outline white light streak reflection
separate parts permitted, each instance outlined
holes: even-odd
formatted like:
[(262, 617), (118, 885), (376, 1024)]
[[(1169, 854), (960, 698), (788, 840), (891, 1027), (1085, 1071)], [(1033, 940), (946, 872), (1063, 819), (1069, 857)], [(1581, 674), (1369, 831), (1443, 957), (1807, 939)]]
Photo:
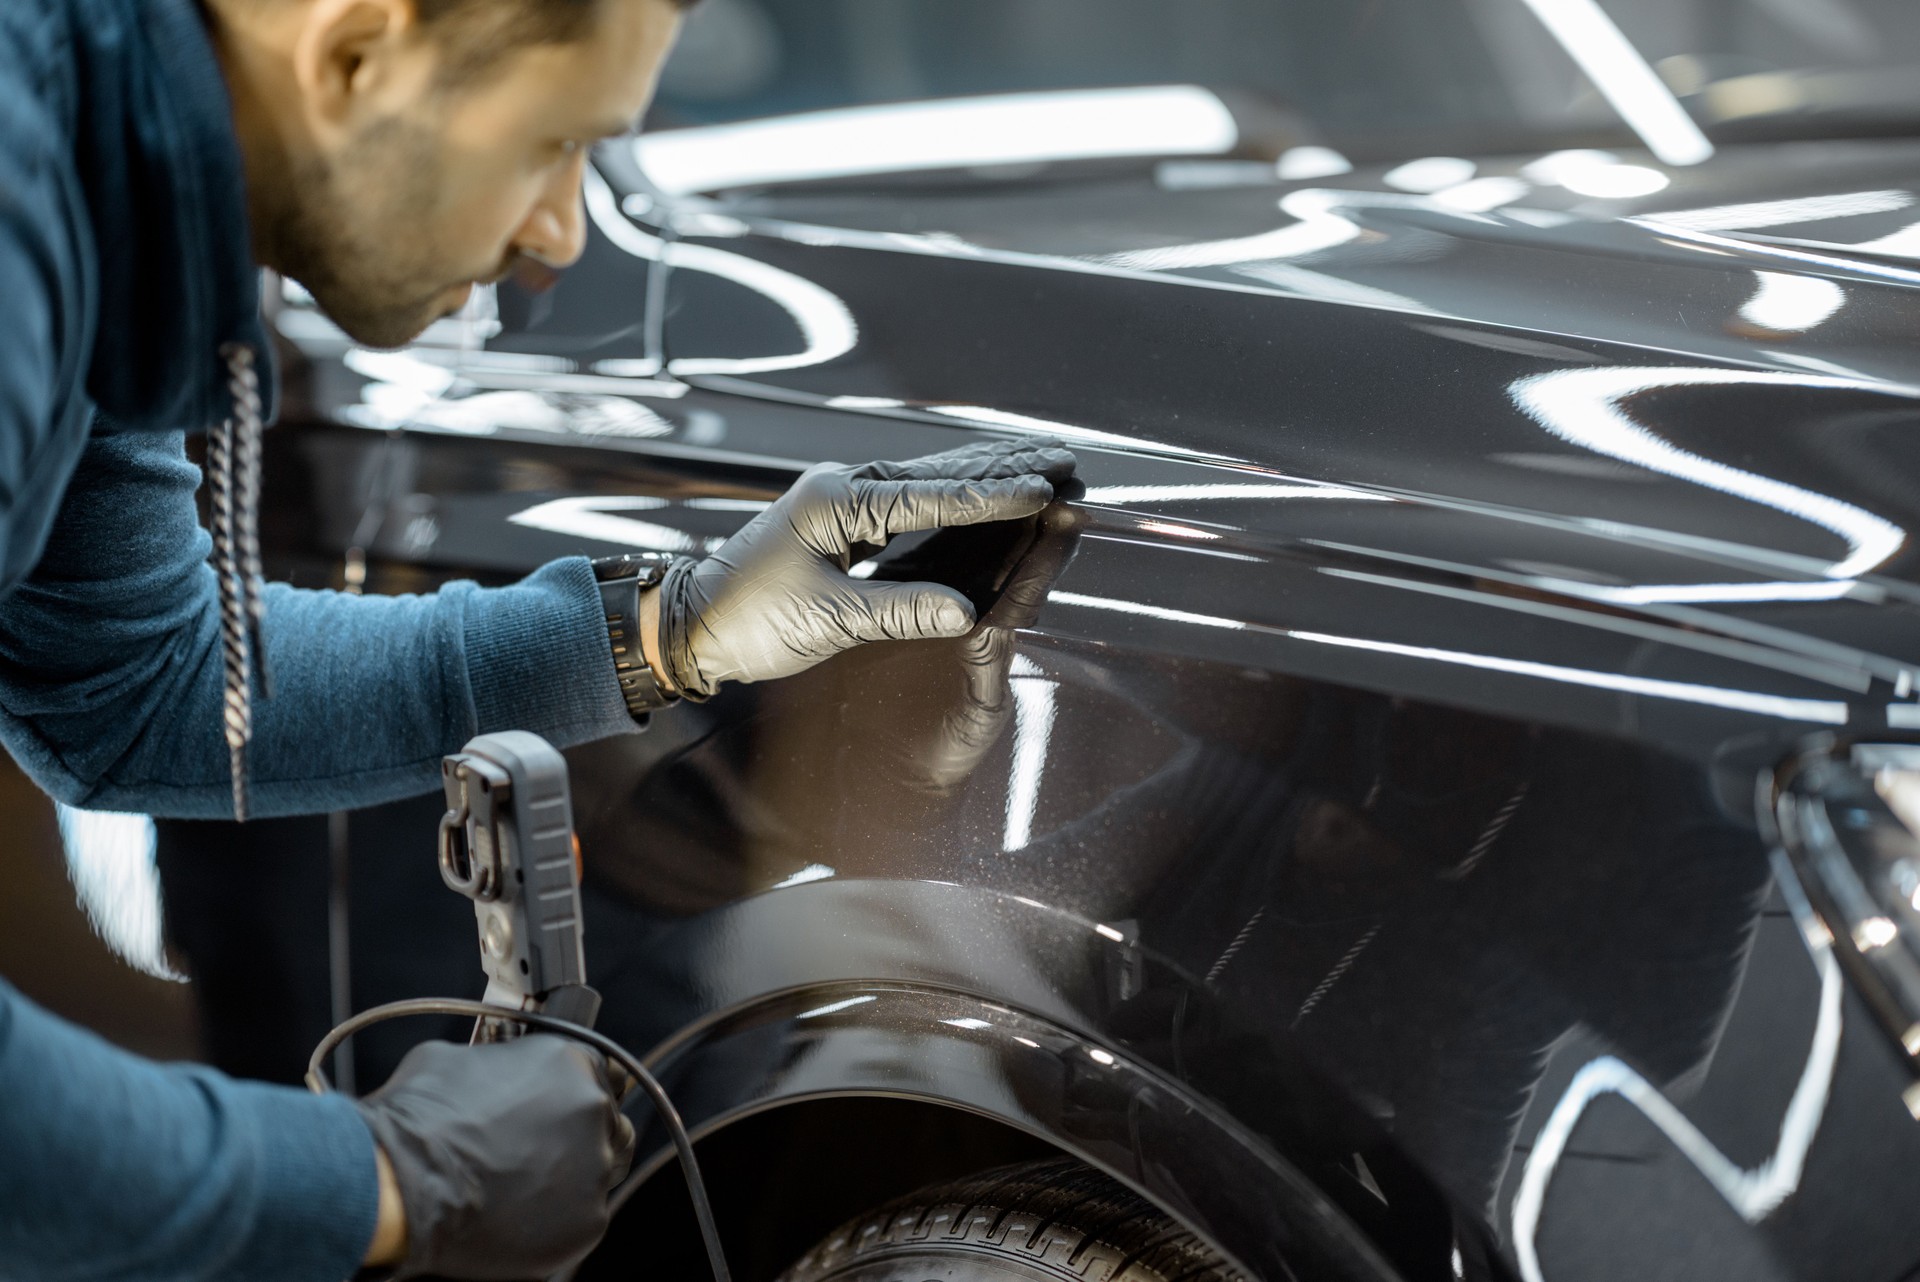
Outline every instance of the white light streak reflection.
[(1473, 213), (1485, 213), (1525, 198), (1532, 190), (1531, 185), (1520, 179), (1507, 176), (1487, 176), (1433, 193), (1432, 200), (1439, 207)]
[(1829, 1097), (1841, 1038), (1843, 986), (1839, 969), (1826, 946), (1814, 954), (1821, 981), (1819, 1012), (1808, 1057), (1782, 1120), (1775, 1152), (1752, 1171), (1742, 1168), (1720, 1151), (1688, 1117), (1634, 1069), (1610, 1055), (1583, 1066), (1555, 1107), (1529, 1153), (1511, 1213), (1515, 1252), (1524, 1282), (1546, 1282), (1538, 1254), (1538, 1228), (1548, 1186), (1576, 1126), (1590, 1103), (1603, 1094), (1615, 1094), (1644, 1115), (1716, 1189), (1742, 1220), (1757, 1224), (1796, 1191)]
[(1646, 221), (1664, 226), (1700, 231), (1748, 230), (1897, 211), (1913, 205), (1916, 195), (1905, 190), (1880, 190), (1646, 214)]
[(866, 995), (851, 998), (825, 1005), (794, 1016), (795, 1021), (817, 1018), (876, 1001), (876, 996)]
[(1576, 149), (1552, 153), (1523, 167), (1521, 174), (1531, 181), (1548, 186), (1560, 186), (1577, 194), (1599, 199), (1631, 199), (1656, 194), (1669, 186), (1671, 181), (1665, 173), (1646, 166), (1623, 163), (1612, 153), (1587, 149)]
[(1282, 261), (1269, 261), (1236, 266), (1232, 269), (1237, 275), (1275, 287), (1294, 295), (1348, 305), (1432, 316), (1443, 314), (1426, 304), (1408, 296)]
[(1038, 665), (1024, 655), (1016, 655), (1011, 671), (1010, 683), (1015, 702), (1015, 732), (1005, 816), (1003, 851), (1012, 852), (1024, 849), (1031, 842), (1045, 766), (1056, 716), (1056, 683), (1045, 677)]
[(1125, 942), (1125, 935), (1120, 930), (1104, 923), (1095, 924), (1094, 929), (1097, 933), (1114, 942)]
[(1247, 630), (1251, 625), (1241, 621), (1115, 599), (1088, 596), (1076, 593), (1056, 591), (1049, 595), (1048, 602), (1130, 614), (1172, 622), (1185, 623), (1231, 630)]
[(1522, 0), (1609, 103), (1662, 163), (1680, 166), (1699, 164), (1712, 157), (1715, 149), (1656, 72), (1595, 0)]
[(1652, 698), (1671, 700), (1790, 720), (1833, 725), (1845, 725), (1849, 714), (1845, 702), (1788, 697), (1623, 674), (1579, 669), (1538, 662), (1277, 627), (1120, 600), (1056, 591), (1049, 595), (1049, 602), (1221, 629), (1259, 632), (1302, 642), (1472, 668)]
[(837, 871), (833, 867), (816, 863), (803, 868), (775, 884), (771, 889), (784, 889), (821, 880), (830, 879), (837, 875)]
[[(1661, 438), (1630, 417), (1624, 403), (1636, 395), (1669, 388), (1735, 386), (1810, 388), (1887, 393), (1890, 385), (1806, 374), (1766, 373), (1714, 368), (1628, 368), (1560, 370), (1519, 380), (1509, 389), (1517, 405), (1556, 437), (1613, 458), (1772, 508), (1832, 531), (1848, 545), (1848, 554), (1827, 568), (1830, 578), (1852, 578), (1884, 564), (1905, 544), (1906, 532), (1895, 524), (1844, 501), (1696, 455)], [(1904, 395), (1920, 395), (1913, 389), (1897, 389)]]
[(1100, 1065), (1111, 1067), (1116, 1063), (1116, 1057), (1103, 1049), (1097, 1048), (1089, 1048), (1087, 1053), (1090, 1058)]
[(1327, 499), (1372, 502), (1391, 502), (1391, 497), (1332, 485), (1311, 484), (1223, 483), (1201, 483), (1181, 485), (1098, 486), (1089, 488), (1083, 497), (1086, 503), (1123, 505), (1200, 501)]
[(1199, 541), (1218, 541), (1224, 537), (1220, 532), (1208, 531), (1167, 521), (1150, 519), (1140, 521), (1137, 528), (1141, 532), (1158, 534), (1174, 538)]
[(1901, 257), (1920, 261), (1920, 222), (1896, 232), (1873, 240), (1837, 248), (1877, 254), (1890, 257)]
[(989, 1021), (970, 1017), (962, 1017), (940, 1020), (942, 1024), (970, 1031), (984, 1030), (993, 1027)]
[(1561, 183), (1565, 188), (1578, 194), (1598, 199), (1636, 199), (1656, 194), (1670, 186), (1671, 179), (1662, 171), (1639, 165), (1619, 164), (1607, 167), (1581, 171), (1565, 178)]
[(1782, 334), (1806, 332), (1827, 321), (1845, 305), (1845, 291), (1833, 281), (1820, 277), (1758, 271), (1757, 293), (1740, 309), (1740, 316), (1753, 325)]
[(1702, 685), (1571, 668), (1537, 662), (1302, 631), (1288, 631), (1283, 634), (1297, 640), (1525, 676), (1655, 698), (1666, 699), (1819, 724), (1845, 725), (1848, 710), (1844, 702), (1783, 697)]
[(666, 371), (679, 376), (710, 374), (737, 375), (795, 369), (826, 363), (850, 352), (858, 344), (858, 326), (843, 300), (814, 282), (746, 256), (703, 245), (680, 243), (669, 244), (635, 226), (621, 211), (607, 182), (589, 166), (584, 181), (584, 201), (589, 217), (612, 244), (641, 259), (725, 278), (764, 296), (787, 312), (800, 330), (804, 346), (800, 352), (764, 357), (736, 358), (683, 358), (673, 361)]
[(1027, 1037), (1019, 1035), (1013, 1035), (1012, 1040), (1018, 1043), (1033, 1049), (1040, 1050), (1040, 1044), (1036, 1041)]
[(965, 405), (926, 406), (927, 413), (996, 427), (1015, 432), (1129, 449), (1142, 449), (1190, 458), (1215, 460), (1218, 456), (1158, 441), (1092, 429), (988, 407)]
[(1166, 271), (1222, 266), (1304, 256), (1350, 243), (1362, 233), (1359, 225), (1333, 212), (1344, 205), (1360, 203), (1422, 207), (1432, 207), (1424, 197), (1396, 196), (1390, 193), (1358, 193), (1309, 188), (1290, 193), (1281, 199), (1279, 208), (1297, 222), (1276, 230), (1250, 236), (1115, 254), (1105, 260), (1109, 265), (1139, 271)]
[(148, 816), (80, 810), (60, 803), (55, 809), (67, 867), (78, 900), (97, 933), (113, 952), (141, 972), (161, 979), (185, 982), (167, 963), (164, 945), (161, 889), (155, 864), (155, 828)]
[(1304, 145), (1291, 148), (1281, 154), (1275, 166), (1277, 176), (1283, 180), (1309, 180), (1346, 174), (1352, 171), (1353, 165), (1345, 155), (1329, 147), (1314, 145)]
[(858, 175), (1134, 156), (1218, 155), (1233, 151), (1241, 137), (1234, 117), (1216, 94), (1196, 86), (1168, 86), (1025, 93), (857, 107), (650, 134), (635, 139), (635, 157), (652, 182), (665, 193), (679, 195), (743, 186)]
[(906, 402), (894, 398), (855, 396), (835, 396), (824, 402), (828, 408), (859, 411), (864, 410), (895, 410), (907, 408)]
[(749, 257), (703, 245), (675, 243), (666, 249), (666, 262), (677, 269), (707, 273), (735, 282), (773, 301), (789, 314), (800, 331), (805, 346), (800, 352), (762, 357), (683, 357), (668, 362), (668, 372), (683, 377), (718, 374), (737, 375), (788, 370), (824, 364), (851, 352), (858, 344), (859, 330), (852, 313), (840, 298), (811, 280)]
[(1605, 587), (1583, 584), (1573, 585), (1580, 595), (1597, 600), (1622, 604), (1684, 604), (1839, 600), (1853, 594), (1861, 585), (1854, 579), (1804, 581), (1643, 585), (1624, 587)]
[(588, 166), (585, 171), (583, 184), (584, 202), (588, 215), (598, 229), (613, 245), (642, 260), (652, 262), (661, 261), (665, 246), (661, 239), (644, 231), (633, 223), (622, 210), (611, 189), (595, 168)]
[(1409, 161), (1386, 172), (1382, 179), (1386, 184), (1406, 191), (1425, 194), (1466, 183), (1474, 177), (1477, 167), (1474, 161), (1458, 157), (1446, 156), (1430, 156)]
[(509, 522), (520, 526), (592, 541), (672, 553), (693, 552), (701, 543), (691, 534), (671, 527), (625, 515), (620, 513), (657, 510), (669, 506), (665, 499), (642, 496), (586, 496), (551, 500), (510, 516)]

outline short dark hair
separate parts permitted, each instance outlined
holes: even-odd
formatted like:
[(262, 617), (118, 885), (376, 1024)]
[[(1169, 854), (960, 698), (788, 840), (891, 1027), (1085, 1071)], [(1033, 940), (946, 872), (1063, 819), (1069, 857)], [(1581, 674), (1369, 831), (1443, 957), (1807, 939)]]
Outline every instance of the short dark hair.
[[(416, 10), (423, 27), (445, 26), (451, 39), (445, 78), (456, 83), (484, 73), (506, 52), (529, 45), (568, 43), (586, 37), (600, 6), (614, 0), (415, 0)], [(700, 0), (658, 0), (684, 10), (693, 8)]]

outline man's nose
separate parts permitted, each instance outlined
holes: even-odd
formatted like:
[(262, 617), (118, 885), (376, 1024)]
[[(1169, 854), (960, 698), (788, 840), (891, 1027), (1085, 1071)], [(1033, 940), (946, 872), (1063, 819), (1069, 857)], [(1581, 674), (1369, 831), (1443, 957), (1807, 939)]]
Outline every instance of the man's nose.
[(514, 250), (553, 268), (566, 268), (576, 263), (585, 252), (586, 227), (582, 185), (586, 158), (582, 155), (566, 166), (523, 225), (514, 242)]

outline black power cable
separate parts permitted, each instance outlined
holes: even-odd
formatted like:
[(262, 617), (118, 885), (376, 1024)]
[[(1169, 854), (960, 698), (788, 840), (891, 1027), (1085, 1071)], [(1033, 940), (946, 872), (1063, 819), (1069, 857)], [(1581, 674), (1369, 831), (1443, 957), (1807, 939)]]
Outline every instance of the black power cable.
[[(474, 1000), (428, 998), (399, 1001), (370, 1009), (338, 1025), (322, 1039), (310, 1058), (305, 1083), (316, 1094), (333, 1093), (322, 1064), (345, 1040), (379, 1023), (412, 1016), (449, 1015), (511, 1020), (540, 1031), (570, 1038), (597, 1050), (621, 1066), (646, 1091), (672, 1141), (686, 1180), (715, 1282), (732, 1282), (701, 1171), (685, 1124), (660, 1083), (635, 1056), (608, 1037), (592, 1029), (542, 1014), (490, 1005)], [(641, 1175), (637, 1171), (628, 1176), (609, 1198), (612, 1205), (619, 1206)]]

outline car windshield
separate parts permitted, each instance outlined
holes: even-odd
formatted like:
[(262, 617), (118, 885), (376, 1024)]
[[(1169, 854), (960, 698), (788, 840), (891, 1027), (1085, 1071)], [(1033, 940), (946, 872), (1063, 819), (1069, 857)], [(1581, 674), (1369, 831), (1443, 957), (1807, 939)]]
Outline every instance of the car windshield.
[[(1643, 143), (1664, 160), (1686, 164), (1717, 142), (1913, 131), (1920, 123), (1920, 0), (703, 0), (664, 76), (652, 129), (699, 126), (853, 107), (1035, 91), (1082, 91), (1129, 86), (1193, 86), (1226, 104), (1237, 125), (1225, 146), (1213, 146), (1199, 117), (1188, 134), (1150, 123), (1172, 100), (1140, 103), (1135, 155), (1227, 153), (1270, 160), (1302, 144), (1334, 148), (1359, 161), (1452, 151), (1487, 152)], [(1124, 110), (1106, 116), (1111, 133), (1134, 128)], [(1096, 116), (1118, 99), (1087, 99)]]

